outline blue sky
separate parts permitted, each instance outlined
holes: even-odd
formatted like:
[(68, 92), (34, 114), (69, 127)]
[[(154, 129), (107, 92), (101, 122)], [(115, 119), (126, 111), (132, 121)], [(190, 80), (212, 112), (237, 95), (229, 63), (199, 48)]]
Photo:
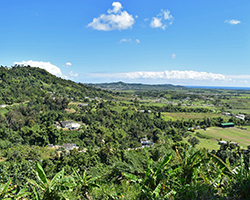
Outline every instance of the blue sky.
[(41, 67), (58, 76), (79, 82), (88, 83), (123, 81), (133, 83), (168, 84), (216, 86), (241, 86), (250, 87), (250, 0), (244, 0), (202, 0), (135, 0), (118, 1), (76, 0), (71, 1), (61, 0), (0, 0), (0, 64), (9, 67), (15, 64), (21, 64)]

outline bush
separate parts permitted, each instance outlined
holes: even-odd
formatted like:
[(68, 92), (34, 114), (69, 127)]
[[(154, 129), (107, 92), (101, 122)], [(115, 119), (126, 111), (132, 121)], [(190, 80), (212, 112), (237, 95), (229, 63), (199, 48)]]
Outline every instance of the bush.
[(189, 132), (185, 132), (183, 135), (184, 138), (186, 138), (191, 134)]
[(195, 137), (188, 139), (188, 141), (194, 148), (197, 143), (198, 145), (200, 141), (198, 141), (200, 140)]

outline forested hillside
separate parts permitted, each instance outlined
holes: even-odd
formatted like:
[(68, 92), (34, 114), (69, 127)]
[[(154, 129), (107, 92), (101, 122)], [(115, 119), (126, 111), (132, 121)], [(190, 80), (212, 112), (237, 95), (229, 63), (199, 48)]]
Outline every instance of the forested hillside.
[[(34, 199), (121, 199), (249, 199), (249, 157), (250, 147), (244, 149), (239, 146), (235, 146), (228, 142), (220, 146), (216, 144), (216, 149), (196, 148), (199, 143), (214, 139), (202, 133), (207, 129), (214, 126), (218, 127), (222, 122), (232, 122), (239, 127), (250, 125), (249, 114), (243, 120), (232, 117), (221, 116), (222, 105), (225, 100), (215, 95), (208, 100), (204, 95), (174, 91), (141, 91), (137, 93), (113, 92), (99, 89), (56, 77), (44, 70), (37, 68), (16, 66), (11, 68), (1, 67), (0, 76), (1, 99), (0, 118), (0, 199), (8, 198), (13, 199), (23, 198)], [(215, 103), (219, 105), (208, 106), (192, 105), (196, 103), (203, 103), (203, 101)], [(173, 118), (179, 115), (191, 117)], [(64, 127), (67, 122), (73, 126)], [(142, 141), (146, 141), (147, 145), (143, 145)], [(202, 118), (195, 118), (198, 114)]]
[(93, 88), (81, 83), (76, 83), (72, 81), (59, 78), (51, 74), (43, 69), (26, 66), (19, 66), (17, 65), (10, 68), (0, 66), (0, 83), (1, 87), (0, 98), (0, 104), (9, 104), (18, 103), (26, 101), (32, 100), (38, 97), (44, 97), (46, 94), (50, 94), (54, 97), (65, 97), (70, 99), (72, 98), (77, 101), (78, 100), (84, 100), (85, 96), (94, 97), (100, 97), (111, 98), (110, 94), (99, 89)]
[(119, 82), (115, 82), (113, 83), (107, 83), (93, 84), (89, 84), (87, 85), (93, 86), (97, 88), (99, 88), (109, 90), (134, 90), (138, 91), (147, 90), (155, 90), (159, 91), (166, 90), (173, 90), (177, 89), (181, 90), (182, 89), (187, 89), (183, 86), (176, 86), (169, 84), (154, 85), (142, 84), (129, 83)]

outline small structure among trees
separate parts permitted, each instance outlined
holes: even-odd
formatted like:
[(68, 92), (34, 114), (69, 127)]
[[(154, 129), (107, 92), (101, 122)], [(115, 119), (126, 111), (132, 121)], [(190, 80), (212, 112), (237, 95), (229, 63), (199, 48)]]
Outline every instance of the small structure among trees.
[(81, 125), (73, 121), (60, 121), (60, 123), (62, 127), (62, 128), (77, 129), (81, 126)]
[(224, 128), (234, 127), (235, 126), (234, 123), (230, 122), (231, 123), (221, 123), (221, 127)]
[(140, 139), (140, 140), (142, 147), (148, 147), (153, 146), (154, 143), (149, 140), (145, 139), (147, 138), (144, 138)]

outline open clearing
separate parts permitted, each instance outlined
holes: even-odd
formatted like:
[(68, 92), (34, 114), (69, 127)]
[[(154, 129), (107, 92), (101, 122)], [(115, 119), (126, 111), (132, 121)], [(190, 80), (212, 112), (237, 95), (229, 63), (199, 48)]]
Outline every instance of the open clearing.
[[(246, 127), (247, 129), (248, 130), (243, 130), (235, 127), (229, 128), (211, 127), (206, 130), (207, 131), (201, 130), (197, 130), (197, 132), (199, 132), (204, 135), (211, 137), (213, 139), (207, 139), (206, 142), (211, 141), (213, 144), (214, 142), (218, 143), (215, 139), (219, 140), (221, 139), (227, 141), (229, 141), (238, 142), (240, 146), (244, 147), (245, 149), (249, 144), (250, 146), (250, 127)], [(200, 141), (205, 139), (203, 139), (199, 138)], [(199, 147), (201, 145), (200, 143)], [(205, 145), (204, 147), (206, 148)]]
[(177, 113), (162, 112), (161, 115), (163, 119), (168, 120), (173, 120), (190, 119), (203, 119), (205, 117), (209, 117), (213, 118), (220, 117), (224, 119), (230, 119), (228, 118), (230, 117), (219, 114), (211, 113), (181, 113), (175, 112)]

